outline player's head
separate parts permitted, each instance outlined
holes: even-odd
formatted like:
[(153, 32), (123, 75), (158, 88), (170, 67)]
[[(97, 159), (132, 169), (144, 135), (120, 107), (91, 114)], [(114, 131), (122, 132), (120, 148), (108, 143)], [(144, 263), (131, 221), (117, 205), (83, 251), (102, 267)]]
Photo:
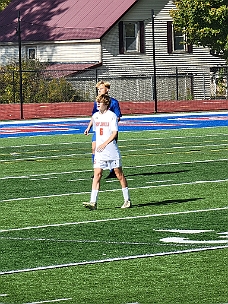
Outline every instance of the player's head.
[(108, 93), (110, 89), (110, 83), (102, 80), (100, 81), (96, 84), (96, 87), (98, 95), (104, 94), (108, 94)]
[(105, 94), (100, 94), (102, 95), (98, 95), (96, 99), (97, 104), (98, 103), (103, 103), (108, 109), (110, 106), (111, 100), (109, 95)]

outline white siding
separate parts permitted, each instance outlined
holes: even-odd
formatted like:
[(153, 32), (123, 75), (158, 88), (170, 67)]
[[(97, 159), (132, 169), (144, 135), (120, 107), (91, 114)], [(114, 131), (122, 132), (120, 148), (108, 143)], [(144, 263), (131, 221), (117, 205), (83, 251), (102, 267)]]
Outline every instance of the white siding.
[[(151, 93), (151, 86), (154, 68), (153, 63), (152, 23), (152, 9), (154, 10), (155, 16), (155, 50), (157, 75), (160, 77), (171, 73), (175, 78), (176, 68), (181, 72), (191, 74), (197, 84), (194, 88), (194, 97), (203, 98), (210, 96), (209, 88), (207, 89), (208, 95), (202, 96), (200, 92), (205, 91), (204, 87), (210, 88), (210, 68), (215, 66), (224, 65), (226, 61), (221, 59), (211, 56), (207, 48), (197, 47), (193, 46), (193, 53), (175, 53), (169, 54), (167, 50), (167, 21), (171, 21), (172, 19), (169, 13), (172, 8), (175, 8), (172, 1), (166, 0), (138, 0), (134, 6), (124, 15), (121, 21), (144, 21), (145, 27), (145, 54), (133, 53), (119, 54), (119, 40), (118, 23), (100, 40), (98, 39), (91, 41), (65, 41), (52, 43), (46, 42), (29, 43), (22, 45), (22, 57), (26, 58), (26, 47), (35, 47), (37, 52), (37, 58), (42, 62), (60, 62), (71, 63), (102, 62), (103, 75), (113, 75), (117, 77), (125, 75), (131, 76), (135, 75), (147, 77), (146, 82), (148, 86), (144, 89)], [(13, 60), (18, 62), (18, 46), (14, 44), (0, 44), (0, 64), (2, 65)], [(161, 80), (160, 84), (161, 90), (166, 89)], [(137, 80), (132, 81), (133, 88)]]
[(0, 65), (6, 65), (7, 63), (14, 62), (18, 62), (18, 56), (19, 52), (18, 50), (18, 46), (8, 45), (3, 45), (5, 46), (0, 46)]
[(163, 0), (159, 1), (140, 0), (122, 19), (122, 21), (137, 21), (144, 20), (145, 24), (145, 34), (146, 54), (119, 54), (118, 25), (115, 26), (102, 40), (102, 55), (103, 65), (116, 68), (125, 66), (129, 68), (129, 66), (140, 69), (144, 68), (153, 69), (152, 62), (153, 51), (152, 44), (152, 33), (151, 10), (153, 7), (155, 14), (155, 49), (157, 68), (160, 69), (177, 67), (204, 66), (212, 66), (222, 64), (226, 64), (224, 60), (212, 56), (207, 48), (197, 47), (193, 47), (193, 53), (190, 54), (186, 53), (178, 53), (168, 54), (167, 49), (167, 22), (172, 20), (169, 14), (170, 10), (175, 7), (172, 3), (172, 1)]
[(92, 42), (76, 42), (72, 43), (68, 42), (63, 43), (45, 44), (39, 45), (37, 48), (37, 56), (40, 61), (47, 62), (79, 62), (77, 63), (84, 62), (101, 62), (101, 48), (100, 41)]
[[(93, 41), (78, 42), (46, 43), (38, 43), (22, 44), (22, 58), (26, 58), (26, 52), (27, 48), (36, 48), (37, 55), (37, 59), (42, 62), (75, 62), (79, 63), (92, 62), (101, 62), (101, 45), (99, 40)], [(18, 46), (12, 45), (5, 45), (0, 47), (0, 61), (1, 65), (4, 65), (11, 61), (18, 61)]]
[[(172, 1), (164, 0), (157, 1), (153, 0), (140, 0), (131, 9), (120, 21), (140, 21), (144, 20), (145, 26), (145, 54), (133, 54), (131, 53), (119, 54), (118, 23), (102, 40), (102, 58), (103, 66), (113, 75), (133, 75), (138, 73), (140, 75), (152, 75), (153, 71), (152, 15), (151, 11), (153, 8), (155, 15), (155, 49), (157, 74), (161, 76), (171, 72), (175, 77), (176, 67), (181, 72), (187, 72), (190, 74), (198, 73), (198, 76), (193, 79), (199, 84), (195, 86), (194, 96), (199, 99), (201, 98), (210, 97), (210, 67), (226, 64), (224, 60), (214, 57), (209, 53), (209, 49), (201, 47), (193, 46), (193, 53), (175, 53), (169, 54), (167, 48), (167, 21), (171, 21), (172, 19), (169, 13), (172, 8), (175, 8)], [(204, 96), (200, 95), (203, 90), (205, 85), (207, 86), (208, 96)]]

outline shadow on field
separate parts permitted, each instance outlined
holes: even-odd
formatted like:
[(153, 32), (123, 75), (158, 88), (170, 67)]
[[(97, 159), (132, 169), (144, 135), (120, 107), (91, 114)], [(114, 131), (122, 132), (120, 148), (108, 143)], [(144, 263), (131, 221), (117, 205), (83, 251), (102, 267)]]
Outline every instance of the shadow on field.
[(202, 199), (204, 198), (190, 198), (188, 199), (176, 199), (166, 200), (158, 202), (150, 202), (142, 204), (133, 205), (132, 207), (137, 207), (154, 206), (158, 206), (172, 204), (179, 204), (184, 203), (197, 201)]
[(165, 172), (167, 171), (157, 172), (151, 172), (139, 173), (129, 174), (125, 174), (126, 177), (139, 176), (146, 176), (155, 175), (168, 174), (172, 174), (185, 173), (191, 171), (189, 170), (180, 170), (176, 171), (169, 171)]

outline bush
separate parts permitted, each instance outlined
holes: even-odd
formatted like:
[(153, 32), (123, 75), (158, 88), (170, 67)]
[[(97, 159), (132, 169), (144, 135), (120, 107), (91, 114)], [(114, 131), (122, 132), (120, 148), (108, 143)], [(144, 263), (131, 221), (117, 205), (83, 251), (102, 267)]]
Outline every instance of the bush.
[[(77, 94), (71, 83), (64, 78), (53, 78), (47, 77), (45, 73), (46, 65), (36, 60), (22, 60), (22, 79), (23, 101), (25, 103), (65, 102), (74, 100), (74, 96)], [(18, 64), (14, 62), (12, 63), (0, 68), (0, 103), (20, 103), (20, 76)]]

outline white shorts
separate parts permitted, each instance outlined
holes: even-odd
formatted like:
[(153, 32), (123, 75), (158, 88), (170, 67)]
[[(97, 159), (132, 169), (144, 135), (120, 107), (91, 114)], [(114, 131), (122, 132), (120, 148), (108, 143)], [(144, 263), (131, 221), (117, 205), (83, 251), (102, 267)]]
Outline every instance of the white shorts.
[(121, 159), (113, 160), (103, 161), (105, 160), (98, 160), (94, 159), (94, 168), (100, 168), (104, 170), (110, 170), (116, 168), (122, 167), (122, 164)]

